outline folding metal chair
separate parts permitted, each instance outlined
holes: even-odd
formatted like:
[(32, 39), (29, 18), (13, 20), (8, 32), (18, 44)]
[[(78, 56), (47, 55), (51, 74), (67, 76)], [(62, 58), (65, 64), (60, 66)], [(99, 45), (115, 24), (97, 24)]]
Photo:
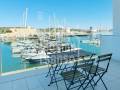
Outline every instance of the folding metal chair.
[[(77, 55), (77, 61), (79, 57), (80, 59), (80, 55), (77, 54), (77, 52), (69, 51), (71, 52), (65, 52), (52, 54), (50, 57), (51, 57), (48, 63), (49, 63), (49, 69), (48, 73), (46, 77), (49, 76), (50, 76), (50, 80), (51, 78), (49, 86), (54, 83), (56, 83), (57, 88), (58, 90), (58, 84), (57, 83), (58, 81), (62, 81), (63, 79), (64, 78), (61, 79), (57, 78), (58, 74), (64, 71), (66, 72), (72, 70), (73, 70), (73, 66), (68, 66), (70, 65), (69, 61), (73, 61), (76, 60), (76, 53)], [(80, 89), (82, 86), (81, 84), (81, 86)]]
[(58, 77), (59, 73), (63, 70), (66, 70), (71, 67), (67, 65), (70, 65), (68, 64), (69, 60), (68, 61), (69, 57), (68, 58), (67, 54), (64, 54), (60, 53), (58, 54), (57, 54), (53, 56), (55, 58), (52, 58), (52, 61), (51, 59), (49, 64), (50, 64), (49, 70), (47, 76), (50, 76), (50, 80), (51, 79), (49, 84), (47, 85), (49, 86), (54, 83), (56, 84), (57, 88), (57, 90), (58, 90), (58, 86), (57, 82), (64, 80), (60, 77)]
[[(78, 61), (75, 62), (73, 66), (72, 68), (71, 66), (71, 69), (67, 71), (63, 71), (61, 72), (61, 76), (62, 76), (67, 90), (74, 89), (72, 88), (77, 88), (77, 90), (80, 90), (78, 89), (83, 88), (83, 90), (85, 90), (85, 87), (86, 85), (89, 81), (89, 73), (85, 74), (79, 71), (79, 66), (80, 64), (84, 65), (82, 64), (86, 65), (83, 67), (87, 67), (87, 63), (92, 62), (89, 66), (92, 67), (92, 66), (94, 62), (94, 60), (93, 59), (79, 63), (78, 62)], [(91, 68), (89, 68), (89, 71), (91, 71)], [(91, 85), (94, 90), (92, 83)]]
[[(69, 51), (71, 52), (64, 52), (48, 55), (51, 57), (48, 61), (48, 66), (49, 70), (46, 76), (47, 78), (50, 74), (50, 72), (55, 64), (56, 65), (58, 66), (56, 67), (60, 69), (56, 70), (56, 71), (60, 71), (62, 69), (66, 69), (67, 68), (67, 64), (64, 65), (64, 67), (62, 67), (65, 62), (69, 63), (69, 61), (73, 61), (75, 59), (75, 55), (74, 54), (73, 56), (74, 52)], [(57, 65), (58, 63), (59, 65)]]
[[(106, 90), (108, 90), (108, 89), (102, 78), (107, 72), (108, 70), (109, 65), (112, 55), (112, 53), (108, 53), (110, 54), (106, 54), (98, 56), (98, 60), (96, 62), (92, 67), (90, 73), (89, 70), (90, 67), (82, 68), (84, 71), (89, 73), (92, 78), (91, 79), (88, 84), (87, 84), (85, 88), (93, 81), (95, 87), (99, 81), (103, 81), (102, 82)], [(95, 82), (95, 78), (98, 77), (98, 78)]]

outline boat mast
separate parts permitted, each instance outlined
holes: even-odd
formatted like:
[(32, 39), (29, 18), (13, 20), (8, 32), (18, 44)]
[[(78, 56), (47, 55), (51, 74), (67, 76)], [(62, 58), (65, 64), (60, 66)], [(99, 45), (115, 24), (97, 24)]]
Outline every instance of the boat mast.
[(24, 27), (27, 28), (27, 24), (28, 14), (28, 8), (26, 8), (25, 12), (25, 16)]
[[(24, 26), (23, 27), (27, 29), (27, 25), (28, 13), (28, 8), (26, 8), (25, 12), (23, 14), (23, 20)], [(26, 35), (24, 33), (24, 41), (26, 38), (25, 37)]]

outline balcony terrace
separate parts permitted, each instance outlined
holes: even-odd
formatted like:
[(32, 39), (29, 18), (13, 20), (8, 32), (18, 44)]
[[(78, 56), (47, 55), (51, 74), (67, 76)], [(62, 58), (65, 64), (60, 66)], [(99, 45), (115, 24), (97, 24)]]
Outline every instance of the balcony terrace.
[[(45, 77), (47, 73), (48, 69), (47, 67), (45, 68), (39, 69), (27, 71), (22, 73), (2, 76), (0, 78), (0, 90), (57, 90), (56, 86), (57, 85), (53, 84), (50, 86), (48, 86), (48, 84), (50, 80), (50, 78), (47, 78)], [(109, 90), (120, 90), (119, 84), (120, 82), (120, 72), (119, 70), (120, 66), (119, 61), (111, 60), (111, 62), (109, 68), (108, 73), (105, 75), (104, 80)], [(59, 90), (66, 90), (66, 88), (63, 81), (59, 82), (58, 83)], [(96, 85), (95, 90), (105, 90), (105, 89), (102, 83), (100, 81), (97, 86)], [(92, 90), (92, 88), (90, 87), (88, 87), (87, 90)]]

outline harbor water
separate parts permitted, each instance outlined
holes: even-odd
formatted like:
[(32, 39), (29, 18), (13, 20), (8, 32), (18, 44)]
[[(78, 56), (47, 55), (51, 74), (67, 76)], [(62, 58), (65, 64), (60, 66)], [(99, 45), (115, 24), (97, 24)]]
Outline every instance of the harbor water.
[[(0, 44), (1, 62), (0, 60), (1, 67), (1, 71), (2, 73), (9, 72), (13, 71), (20, 70), (24, 69), (29, 68), (40, 66), (42, 65), (40, 64), (33, 64), (27, 63), (19, 57), (13, 57), (12, 53), (12, 49), (10, 45), (6, 44)], [(88, 38), (85, 37), (67, 37), (66, 39), (68, 43), (69, 43), (74, 47), (78, 47), (84, 50), (89, 52), (100, 53), (100, 47), (92, 44), (83, 43), (80, 41)]]

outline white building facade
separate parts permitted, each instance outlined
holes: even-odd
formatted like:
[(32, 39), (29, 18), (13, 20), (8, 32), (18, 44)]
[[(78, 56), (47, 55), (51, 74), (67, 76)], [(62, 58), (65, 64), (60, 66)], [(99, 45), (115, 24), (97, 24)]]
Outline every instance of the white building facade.
[(112, 52), (113, 54), (113, 59), (115, 60), (119, 60), (120, 62), (120, 0), (113, 0), (113, 35), (105, 36), (101, 36), (101, 52), (105, 53), (108, 52)]

